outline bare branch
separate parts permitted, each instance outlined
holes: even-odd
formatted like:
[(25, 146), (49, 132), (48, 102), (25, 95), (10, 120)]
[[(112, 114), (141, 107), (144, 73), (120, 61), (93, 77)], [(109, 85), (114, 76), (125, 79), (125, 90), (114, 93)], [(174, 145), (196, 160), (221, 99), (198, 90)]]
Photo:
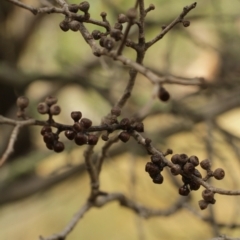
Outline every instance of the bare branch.
[(30, 11), (31, 12), (35, 15), (37, 15), (38, 11), (39, 10), (31, 6), (25, 4), (17, 0), (5, 0), (8, 1), (20, 7)]
[(16, 142), (20, 127), (18, 124), (17, 126), (15, 126), (10, 137), (9, 142), (7, 148), (4, 153), (1, 159), (0, 160), (0, 167), (2, 166), (9, 157), (14, 151), (14, 146), (15, 142)]
[(146, 43), (146, 47), (145, 48), (146, 50), (154, 44), (165, 36), (176, 24), (180, 23), (189, 12), (196, 7), (197, 3), (198, 2), (195, 2), (190, 5), (185, 7), (184, 6), (182, 13), (172, 22), (163, 29), (162, 32), (153, 39), (150, 41)]
[(84, 204), (80, 209), (74, 216), (64, 229), (59, 233), (45, 238), (41, 236), (38, 238), (41, 240), (62, 240), (66, 238), (68, 234), (70, 234), (73, 229), (74, 229), (78, 222), (84, 215), (93, 205), (89, 202), (88, 202)]

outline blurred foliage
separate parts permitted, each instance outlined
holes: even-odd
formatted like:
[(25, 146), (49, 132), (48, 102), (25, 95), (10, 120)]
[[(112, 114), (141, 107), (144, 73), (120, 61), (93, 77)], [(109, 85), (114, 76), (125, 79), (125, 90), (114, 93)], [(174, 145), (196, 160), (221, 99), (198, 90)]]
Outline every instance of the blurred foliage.
[[(144, 64), (161, 75), (170, 74), (188, 77), (203, 76), (213, 85), (208, 89), (202, 90), (192, 87), (170, 85), (166, 87), (173, 98), (167, 104), (152, 100), (152, 86), (146, 78), (139, 75), (131, 98), (128, 104), (123, 110), (123, 117), (129, 116), (143, 109), (154, 101), (150, 108), (150, 115), (145, 121), (145, 135), (151, 138), (156, 146), (163, 151), (171, 147), (175, 153), (184, 153), (197, 155), (201, 159), (208, 158), (207, 139), (211, 133), (212, 143), (211, 159), (216, 167), (224, 166), (227, 178), (220, 182), (212, 181), (213, 185), (229, 189), (238, 189), (240, 184), (239, 179), (239, 138), (239, 104), (210, 119), (221, 127), (209, 128), (205, 117), (198, 116), (214, 101), (220, 105), (224, 104), (219, 99), (239, 92), (239, 69), (240, 57), (239, 38), (240, 28), (239, 1), (213, 0), (201, 0), (193, 11), (187, 17), (191, 22), (191, 27), (185, 28), (179, 24), (147, 52)], [(63, 112), (56, 120), (63, 123), (71, 124), (70, 111), (81, 110), (84, 116), (93, 119), (94, 125), (98, 125), (119, 97), (127, 83), (128, 76), (127, 67), (103, 57), (96, 58), (79, 33), (71, 32), (63, 33), (58, 26), (63, 17), (58, 14), (42, 15), (37, 17), (4, 1), (0, 1), (0, 92), (1, 96), (0, 113), (10, 117), (15, 117), (15, 101), (18, 95), (26, 95), (32, 100), (28, 116), (44, 119), (36, 112), (36, 105), (49, 94), (57, 96)], [(84, 202), (89, 192), (89, 179), (82, 165), (84, 148), (75, 147), (73, 143), (67, 143), (67, 150), (62, 154), (51, 154), (45, 147), (39, 134), (40, 128), (32, 127), (19, 136), (15, 154), (0, 172), (1, 239), (36, 240), (39, 234), (46, 236), (59, 231), (66, 225), (71, 217)], [(112, 203), (103, 208), (90, 210), (69, 237), (69, 240), (86, 239), (163, 239), (208, 239), (215, 235), (214, 226), (201, 220), (201, 216), (210, 216), (210, 211), (200, 212), (197, 205), (201, 192), (191, 193), (190, 207), (168, 217), (157, 217), (144, 221), (129, 210)], [(110, 151), (101, 175), (102, 189), (106, 191), (119, 191), (150, 207), (167, 208), (178, 196), (178, 191), (166, 170), (164, 184), (160, 186), (153, 184), (144, 171), (144, 166), (148, 159), (144, 151), (132, 140), (129, 144), (118, 144)], [(154, 3), (156, 9), (148, 14), (146, 20), (146, 39), (150, 40), (161, 31), (161, 26), (168, 24), (179, 15), (182, 9), (189, 1), (160, 0), (153, 2), (147, 0), (145, 6)], [(237, 198), (217, 195), (217, 202), (212, 209), (217, 220), (227, 224), (240, 223)], [(100, 20), (100, 11), (108, 12), (108, 20), (114, 24), (118, 15), (134, 4), (126, 0), (108, 0), (96, 1), (92, 0), (90, 12), (92, 18)], [(10, 132), (10, 128), (0, 127), (0, 153), (4, 152)], [(234, 236), (240, 236), (239, 229), (220, 228), (219, 233)], [(134, 60), (134, 52), (126, 47), (124, 54)], [(221, 128), (236, 137), (231, 142), (221, 130)], [(91, 31), (97, 28), (89, 23), (87, 27)], [(136, 39), (136, 30), (132, 29), (131, 36)], [(40, 2), (25, 0), (36, 6)], [(131, 182), (132, 173), (135, 177), (135, 184)]]

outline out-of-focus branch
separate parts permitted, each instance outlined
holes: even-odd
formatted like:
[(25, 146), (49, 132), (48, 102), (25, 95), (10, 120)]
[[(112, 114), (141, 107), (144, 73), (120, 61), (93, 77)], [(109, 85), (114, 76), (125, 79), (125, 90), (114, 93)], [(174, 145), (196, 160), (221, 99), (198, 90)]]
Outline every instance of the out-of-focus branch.
[(150, 41), (146, 43), (146, 50), (162, 38), (177, 24), (183, 21), (184, 17), (193, 9), (196, 7), (197, 3), (198, 2), (195, 2), (190, 5), (185, 7), (184, 6), (182, 13), (172, 22), (163, 29), (162, 32), (153, 39)]
[(18, 134), (20, 129), (20, 125), (16, 125), (18, 126), (15, 126), (11, 134), (8, 144), (7, 148), (4, 153), (0, 160), (0, 168), (3, 165), (8, 158), (14, 151), (14, 145), (17, 139)]
[(45, 238), (41, 236), (38, 238), (41, 240), (64, 240), (67, 236), (67, 235), (71, 233), (71, 232), (75, 227), (79, 221), (89, 209), (93, 206), (92, 203), (88, 202), (86, 202), (74, 216), (64, 229), (59, 233), (53, 235)]

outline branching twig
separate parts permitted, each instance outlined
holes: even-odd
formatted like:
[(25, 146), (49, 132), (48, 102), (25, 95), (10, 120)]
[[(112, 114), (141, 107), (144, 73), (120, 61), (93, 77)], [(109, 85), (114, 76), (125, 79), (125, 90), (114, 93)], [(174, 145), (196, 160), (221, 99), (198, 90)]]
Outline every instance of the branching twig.
[(198, 2), (195, 2), (190, 5), (185, 7), (184, 6), (182, 13), (172, 22), (163, 29), (162, 32), (153, 39), (150, 41), (146, 43), (146, 50), (162, 38), (177, 24), (180, 23), (189, 12), (196, 7), (197, 3)]
[(56, 234), (53, 235), (45, 238), (41, 236), (38, 238), (41, 240), (64, 240), (67, 236), (74, 228), (77, 224), (78, 222), (91, 207), (93, 206), (92, 203), (88, 202), (84, 204), (80, 209), (74, 216), (70, 222), (67, 225), (60, 233)]

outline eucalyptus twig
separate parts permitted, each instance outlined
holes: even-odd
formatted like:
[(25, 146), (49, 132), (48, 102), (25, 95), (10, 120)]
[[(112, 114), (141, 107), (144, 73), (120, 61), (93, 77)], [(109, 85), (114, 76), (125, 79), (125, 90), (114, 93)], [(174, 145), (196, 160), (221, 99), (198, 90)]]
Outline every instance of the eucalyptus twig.
[(37, 15), (38, 11), (39, 10), (31, 6), (25, 4), (17, 0), (5, 0), (8, 1), (14, 4), (15, 5), (30, 11), (31, 12), (35, 15)]
[(128, 10), (127, 15), (128, 19), (128, 23), (126, 28), (120, 45), (117, 51), (117, 55), (121, 55), (122, 53), (122, 51), (124, 47), (130, 30), (134, 22), (134, 20), (136, 17), (136, 9), (138, 1), (139, 0), (136, 0), (136, 2), (135, 7)]
[(110, 194), (98, 196), (95, 202), (95, 206), (97, 207), (101, 207), (108, 203), (108, 202), (117, 201), (119, 202), (121, 206), (131, 209), (134, 212), (140, 216), (147, 219), (148, 218), (159, 216), (168, 216), (180, 210), (184, 205), (188, 199), (189, 198), (184, 198), (180, 197), (180, 198), (176, 200), (177, 201), (167, 208), (163, 209), (152, 209), (139, 204), (133, 201), (121, 193), (108, 193)]
[(98, 172), (98, 174), (100, 174), (103, 162), (106, 157), (107, 153), (110, 148), (114, 143), (118, 142), (119, 139), (118, 136), (113, 136), (115, 137), (110, 138), (104, 145), (102, 148), (100, 155), (99, 155), (96, 163), (96, 167)]
[(146, 43), (146, 47), (145, 48), (146, 50), (154, 44), (165, 36), (174, 26), (183, 21), (184, 17), (193, 9), (196, 7), (197, 3), (198, 2), (195, 2), (190, 5), (185, 7), (184, 6), (182, 13), (173, 21), (162, 30), (162, 32), (153, 39), (150, 41)]
[(66, 239), (67, 235), (71, 233), (71, 232), (75, 227), (81, 218), (83, 218), (84, 214), (89, 210), (92, 208), (93, 204), (89, 202), (86, 202), (74, 216), (64, 229), (59, 233), (45, 238), (41, 236), (40, 235), (39, 240), (61, 240)]
[(2, 166), (9, 157), (14, 151), (14, 143), (16, 142), (20, 127), (18, 124), (17, 126), (15, 126), (11, 134), (7, 148), (4, 153), (1, 159), (0, 160), (0, 167)]

